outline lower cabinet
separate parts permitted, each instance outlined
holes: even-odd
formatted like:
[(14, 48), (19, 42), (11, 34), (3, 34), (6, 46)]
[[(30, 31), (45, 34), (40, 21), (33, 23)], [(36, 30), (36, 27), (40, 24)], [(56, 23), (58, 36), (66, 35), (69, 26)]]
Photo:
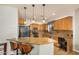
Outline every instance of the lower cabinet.
[(53, 43), (49, 43), (51, 44), (38, 45), (33, 45), (34, 47), (32, 51), (31, 50), (31, 55), (53, 55), (53, 51), (54, 47), (53, 49)]
[(30, 54), (33, 55), (39, 55), (39, 50), (40, 46), (39, 48), (40, 45), (33, 45), (34, 47), (31, 52)]

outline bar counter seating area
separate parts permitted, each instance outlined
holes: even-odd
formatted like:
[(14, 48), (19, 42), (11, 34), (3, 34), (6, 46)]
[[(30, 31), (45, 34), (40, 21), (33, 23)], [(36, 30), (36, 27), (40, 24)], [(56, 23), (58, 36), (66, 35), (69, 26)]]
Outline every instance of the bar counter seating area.
[(73, 5), (74, 4), (70, 5), (52, 4), (8, 4), (10, 5), (6, 4), (0, 4), (0, 16), (1, 14), (0, 19), (0, 55), (79, 55), (79, 44), (78, 40), (79, 36), (79, 19), (78, 21), (79, 17), (79, 4)]
[(16, 39), (7, 39), (11, 44), (11, 48), (12, 50), (16, 50), (16, 54), (19, 55), (20, 54), (24, 54), (37, 55), (49, 55), (47, 54), (52, 55), (53, 53), (53, 40), (49, 38), (19, 38), (18, 40)]

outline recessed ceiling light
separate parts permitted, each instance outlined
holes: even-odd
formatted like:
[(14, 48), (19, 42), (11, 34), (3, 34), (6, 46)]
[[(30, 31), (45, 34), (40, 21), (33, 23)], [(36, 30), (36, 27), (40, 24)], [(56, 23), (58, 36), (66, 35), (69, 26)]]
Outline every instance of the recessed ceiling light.
[(55, 14), (57, 13), (52, 13), (53, 16), (57, 15)]

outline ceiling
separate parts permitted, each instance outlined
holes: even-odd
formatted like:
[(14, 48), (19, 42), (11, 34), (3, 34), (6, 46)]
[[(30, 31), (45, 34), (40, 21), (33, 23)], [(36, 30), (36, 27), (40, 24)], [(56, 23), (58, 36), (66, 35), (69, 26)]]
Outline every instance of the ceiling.
[[(72, 13), (75, 9), (79, 8), (79, 4), (46, 4), (45, 9), (45, 15), (47, 23), (49, 21), (50, 21), (54, 20), (60, 17), (67, 15), (72, 15)], [(33, 11), (33, 9), (31, 4), (4, 4), (6, 5), (2, 4), (4, 5), (1, 4), (0, 6), (7, 6), (14, 7), (19, 9), (19, 17), (24, 17), (25, 12), (24, 11), (24, 7), (27, 7), (26, 12), (26, 16), (27, 14), (26, 18), (28, 19), (32, 19)], [(35, 8), (34, 12), (35, 11), (34, 15), (35, 13), (35, 18), (37, 21), (41, 21), (42, 20), (43, 12), (43, 6), (40, 4), (35, 4)]]

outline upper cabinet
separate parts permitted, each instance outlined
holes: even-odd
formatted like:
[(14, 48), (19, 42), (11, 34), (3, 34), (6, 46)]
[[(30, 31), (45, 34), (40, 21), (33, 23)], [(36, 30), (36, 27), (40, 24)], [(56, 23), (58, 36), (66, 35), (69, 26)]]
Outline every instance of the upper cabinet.
[(32, 23), (34, 24), (30, 24), (30, 37), (49, 37), (48, 28), (48, 24), (42, 24)]
[(55, 30), (72, 30), (72, 18), (73, 17), (70, 16), (60, 19), (57, 20), (52, 23), (54, 31)]
[(46, 24), (42, 24), (32, 23), (34, 24), (30, 24), (30, 30), (34, 30), (32, 29), (37, 28), (39, 30), (48, 30), (48, 25)]

